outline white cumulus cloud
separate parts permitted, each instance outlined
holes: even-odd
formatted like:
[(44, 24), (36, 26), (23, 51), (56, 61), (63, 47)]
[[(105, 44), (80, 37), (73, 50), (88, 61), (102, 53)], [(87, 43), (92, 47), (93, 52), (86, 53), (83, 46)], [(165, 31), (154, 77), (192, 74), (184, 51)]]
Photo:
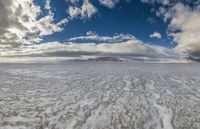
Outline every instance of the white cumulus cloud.
[(73, 4), (75, 4), (79, 3), (79, 0), (67, 0), (65, 1)]
[[(178, 44), (176, 48), (182, 52), (191, 53), (196, 53), (196, 52), (200, 53), (200, 24), (199, 26), (200, 20), (200, 10), (193, 10), (186, 6), (182, 4), (176, 4), (172, 9), (174, 13), (173, 12), (172, 18), (170, 24), (170, 29), (172, 30), (171, 34), (174, 38), (174, 39), (177, 43)], [(180, 30), (177, 32), (173, 32), (173, 30)]]
[(162, 37), (162, 36), (159, 32), (155, 32), (151, 34), (150, 33), (150, 38), (156, 38), (161, 39)]
[[(142, 2), (147, 3), (160, 3), (160, 6), (156, 13), (157, 16), (162, 17), (165, 23), (169, 23), (168, 25), (168, 29), (167, 31), (169, 36), (173, 38), (174, 42), (178, 45), (175, 48), (176, 51), (186, 56), (198, 58), (200, 57), (200, 24), (199, 26), (200, 20), (200, 2), (199, 0), (195, 1), (183, 1), (163, 0), (165, 1), (157, 0), (141, 0)], [(153, 34), (149, 37), (160, 37), (159, 34)], [(167, 7), (166, 9), (166, 5), (168, 5)]]
[(115, 6), (119, 1), (120, 0), (99, 0), (100, 4), (109, 8), (114, 8)]
[(81, 19), (90, 18), (96, 13), (97, 13), (97, 8), (88, 1), (90, 0), (84, 0), (84, 1), (81, 7), (74, 6), (70, 6), (67, 11), (68, 13), (71, 17), (71, 19), (75, 18), (80, 17)]
[(169, 23), (169, 26), (168, 24), (169, 31), (168, 33), (173, 39), (177, 44), (176, 48), (175, 49), (179, 52), (184, 54), (187, 56), (195, 56), (200, 57), (200, 25), (199, 27), (200, 19), (200, 3), (198, 4), (194, 7), (189, 6), (186, 4), (180, 3), (176, 3), (178, 4), (175, 4), (170, 8), (168, 10), (164, 8), (160, 8), (159, 13), (159, 15), (163, 16), (164, 20), (167, 21), (168, 19)]
[(26, 44), (26, 45), (40, 42), (42, 41), (41, 37), (45, 35), (50, 35), (56, 32), (58, 32), (62, 31), (62, 29), (61, 25), (65, 22), (67, 22), (67, 20), (60, 20), (63, 22), (57, 22), (61, 24), (54, 23), (54, 15), (51, 10), (50, 1), (51, 0), (46, 0), (45, 9), (49, 11), (47, 15), (40, 18), (38, 17), (40, 16), (42, 12), (40, 6), (36, 5), (33, 0), (3, 0), (1, 1), (0, 2), (0, 46), (1, 54), (8, 51), (12, 51), (13, 49), (17, 50), (21, 48)]

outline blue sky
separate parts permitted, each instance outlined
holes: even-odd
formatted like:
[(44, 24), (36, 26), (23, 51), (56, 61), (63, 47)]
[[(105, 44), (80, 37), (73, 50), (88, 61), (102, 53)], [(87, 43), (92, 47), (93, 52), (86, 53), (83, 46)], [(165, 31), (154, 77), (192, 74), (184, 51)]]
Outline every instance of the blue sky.
[(101, 56), (110, 55), (114, 56), (134, 58), (139, 56), (145, 59), (147, 58), (162, 59), (185, 59), (191, 58), (200, 59), (200, 25), (200, 0), (118, 0), (17, 0), (13, 1), (0, 1), (0, 57), (5, 56), (16, 56), (45, 55), (50, 56), (54, 55), (66, 56), (73, 55), (86, 56), (84, 55)]
[[(44, 41), (48, 42), (53, 41), (57, 41), (64, 42), (66, 39), (78, 36), (84, 35), (88, 32), (91, 31), (104, 36), (111, 36), (115, 34), (131, 34), (142, 41), (150, 44), (154, 44), (164, 46), (171, 48), (175, 46), (172, 40), (170, 40), (166, 33), (168, 24), (164, 22), (162, 18), (158, 17), (152, 10), (158, 8), (158, 5), (151, 5), (144, 3), (143, 4), (140, 0), (136, 0), (128, 2), (124, 1), (120, 1), (112, 8), (108, 8), (102, 5), (96, 0), (89, 1), (98, 9), (98, 13), (94, 14), (91, 18), (81, 19), (77, 18), (71, 21), (66, 25), (64, 27), (64, 31), (60, 32), (50, 35), (43, 37)], [(60, 20), (66, 17), (69, 17), (69, 14), (65, 12), (67, 8), (73, 4), (64, 0), (51, 1), (51, 5), (55, 14), (55, 22)], [(160, 39), (156, 38), (150, 38), (150, 34), (155, 32), (159, 32), (162, 36)], [(35, 0), (35, 2), (44, 8), (45, 4), (45, 0)], [(44, 14), (48, 11), (43, 10)]]

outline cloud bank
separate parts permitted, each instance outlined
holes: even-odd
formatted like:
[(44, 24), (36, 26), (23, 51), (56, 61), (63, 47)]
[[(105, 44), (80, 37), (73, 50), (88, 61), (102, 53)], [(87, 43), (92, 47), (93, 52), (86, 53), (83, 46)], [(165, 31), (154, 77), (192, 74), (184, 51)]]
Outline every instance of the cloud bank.
[[(99, 44), (89, 42), (81, 44), (77, 44), (77, 42), (74, 38), (73, 42), (60, 43), (58, 42), (53, 42), (41, 44), (37, 44), (29, 46), (24, 47), (23, 51), (13, 51), (10, 53), (5, 53), (5, 55), (16, 56), (16, 55), (21, 56), (43, 56), (50, 57), (48, 56), (57, 57), (67, 57), (88, 56), (114, 56), (125, 59), (137, 59), (145, 60), (150, 59), (155, 59), (159, 60), (168, 59), (179, 59), (180, 57), (174, 50), (159, 46), (146, 44), (139, 40), (133, 36), (131, 36), (131, 38), (124, 40), (124, 37), (126, 37), (126, 35), (122, 36), (122, 34), (118, 36), (105, 37), (103, 36), (98, 36), (97, 40), (103, 41)], [(109, 42), (111, 39), (116, 42), (112, 43)], [(130, 34), (127, 34), (127, 37), (130, 37)], [(86, 34), (85, 38), (89, 38)], [(120, 37), (121, 35), (121, 38), (117, 38), (115, 37)]]

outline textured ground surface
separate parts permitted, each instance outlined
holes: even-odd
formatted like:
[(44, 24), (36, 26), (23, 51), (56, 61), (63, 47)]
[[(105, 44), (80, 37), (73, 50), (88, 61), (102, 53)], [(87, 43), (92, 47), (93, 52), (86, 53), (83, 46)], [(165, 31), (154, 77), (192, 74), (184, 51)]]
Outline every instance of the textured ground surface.
[(116, 63), (102, 62), (84, 62), (80, 63), (67, 62), (56, 64), (0, 64), (0, 129), (163, 129), (200, 129), (200, 64), (154, 64), (132, 63), (114, 62)]

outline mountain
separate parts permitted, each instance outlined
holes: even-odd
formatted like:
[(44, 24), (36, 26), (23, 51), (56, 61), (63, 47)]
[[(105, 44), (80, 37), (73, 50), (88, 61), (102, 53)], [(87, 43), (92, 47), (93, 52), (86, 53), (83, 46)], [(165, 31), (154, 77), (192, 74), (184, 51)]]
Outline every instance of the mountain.
[(117, 58), (111, 57), (99, 57), (97, 58), (89, 58), (88, 61), (117, 61), (115, 62), (121, 61), (119, 62), (123, 61)]

